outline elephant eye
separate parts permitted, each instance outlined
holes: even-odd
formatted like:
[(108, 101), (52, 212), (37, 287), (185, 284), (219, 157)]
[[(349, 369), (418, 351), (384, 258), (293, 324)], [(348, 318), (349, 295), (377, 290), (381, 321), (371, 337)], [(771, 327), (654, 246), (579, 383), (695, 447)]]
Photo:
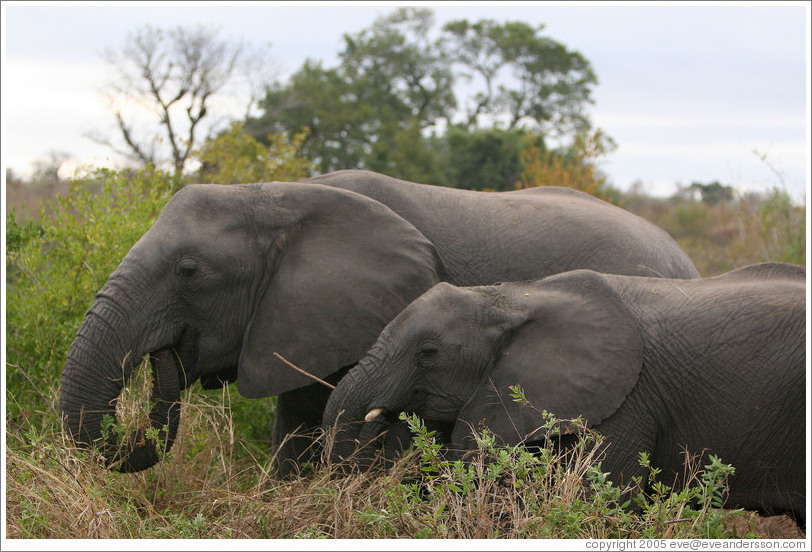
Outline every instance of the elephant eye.
[(190, 263), (182, 263), (178, 269), (178, 276), (182, 278), (189, 278), (195, 274), (197, 270), (197, 268), (194, 264)]
[(427, 364), (433, 361), (439, 352), (437, 347), (433, 346), (425, 346), (419, 350), (416, 354), (416, 359), (418, 363), (423, 364)]

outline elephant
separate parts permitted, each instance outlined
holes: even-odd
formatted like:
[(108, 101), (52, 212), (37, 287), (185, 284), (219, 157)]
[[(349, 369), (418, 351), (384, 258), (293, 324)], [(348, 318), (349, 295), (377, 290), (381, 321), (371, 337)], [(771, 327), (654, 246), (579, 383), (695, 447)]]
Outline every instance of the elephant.
[[(503, 445), (539, 446), (546, 440), (544, 410), (555, 416), (562, 436), (571, 440), (577, 430), (571, 421), (581, 417), (607, 440), (602, 468), (621, 486), (646, 473), (637, 456), (646, 451), (664, 479), (682, 475), (685, 450), (696, 455), (715, 454), (735, 468), (726, 505), (773, 514), (789, 513), (805, 528), (805, 389), (805, 267), (781, 263), (762, 263), (738, 269), (719, 276), (690, 280), (604, 274), (582, 269), (540, 279), (464, 288), (441, 282), (415, 300), (388, 324), (366, 356), (341, 379), (325, 407), (323, 429), (334, 432), (332, 459), (353, 467), (369, 468), (376, 436), (386, 427), (386, 418), (403, 411), (451, 425), (447, 445), (451, 459), (476, 448), (475, 433), (485, 426)], [(518, 384), (531, 407), (514, 400)]]
[(155, 381), (150, 422), (168, 449), (179, 427), (179, 392), (199, 380), (204, 388), (214, 388), (236, 381), (239, 393), (248, 398), (279, 396), (271, 438), (281, 476), (297, 472), (299, 459), (318, 454), (310, 436), (288, 437), (319, 430), (330, 389), (293, 370), (274, 354), (333, 385), (365, 354), (386, 324), (418, 296), (442, 280), (460, 285), (487, 284), (516, 278), (541, 277), (577, 267), (610, 272), (692, 278), (700, 276), (690, 259), (667, 233), (646, 220), (582, 193), (561, 189), (497, 193), (473, 192), (409, 183), (366, 171), (342, 171), (303, 181), (232, 185), (198, 184), (184, 186), (168, 202), (152, 225), (128, 252), (97, 295), (71, 344), (61, 376), (60, 405), (65, 431), (82, 446), (98, 446), (121, 471), (139, 471), (158, 462), (154, 444), (144, 440), (145, 427), (120, 444), (102, 436), (102, 420), (115, 414), (115, 405), (137, 362), (149, 355)]
[[(343, 170), (313, 177), (306, 181), (354, 191), (381, 202), (408, 221), (434, 245), (442, 261), (445, 281), (461, 286), (473, 286), (505, 281), (532, 279), (580, 268), (590, 268), (608, 273), (679, 278), (698, 278), (700, 274), (688, 256), (667, 233), (649, 221), (583, 192), (569, 188), (545, 186), (506, 192), (483, 192), (414, 183), (389, 177), (369, 171)], [(582, 232), (588, 233), (579, 237), (573, 235)]]

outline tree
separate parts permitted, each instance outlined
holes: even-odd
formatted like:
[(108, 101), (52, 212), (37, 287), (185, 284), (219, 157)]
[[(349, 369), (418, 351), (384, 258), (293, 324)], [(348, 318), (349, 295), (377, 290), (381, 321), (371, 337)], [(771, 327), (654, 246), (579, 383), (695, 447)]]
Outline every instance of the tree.
[[(439, 152), (471, 148), (477, 151), (489, 144), (496, 149), (480, 157), (482, 162), (492, 163), (504, 136), (488, 141), (481, 135), (472, 136), (470, 143), (463, 148), (459, 131), (493, 130), (503, 128), (563, 136), (590, 127), (583, 106), (590, 102), (591, 88), (597, 81), (589, 63), (583, 56), (540, 34), (543, 27), (536, 28), (520, 22), (455, 22), (433, 34), (433, 11), (423, 8), (402, 8), (376, 20), (371, 27), (345, 36), (337, 68), (325, 68), (321, 62), (310, 60), (286, 83), (274, 83), (261, 103), (262, 115), (246, 121), (246, 129), (259, 141), (269, 132), (293, 135), (305, 126), (312, 132), (303, 150), (321, 172), (345, 168), (365, 168), (404, 178), (410, 175), (424, 175), (423, 181), (441, 182), (449, 180), (468, 185), (472, 180), (442, 169), (443, 164), (456, 163), (456, 159), (438, 159)], [(465, 121), (458, 122), (456, 86), (460, 77), (481, 77), (485, 86), (466, 105)], [(505, 169), (510, 161), (481, 168), (491, 175), (510, 176), (507, 186), (512, 186), (521, 170), (518, 160), (511, 170)], [(468, 165), (465, 171), (475, 177), (474, 165)], [(454, 144), (443, 144), (445, 131)], [(485, 177), (473, 179), (478, 182), (495, 181)]]
[(431, 10), (401, 9), (375, 21), (372, 26), (357, 33), (344, 35), (344, 48), (339, 54), (340, 66), (326, 69), (320, 61), (308, 60), (285, 84), (277, 82), (270, 88), (261, 104), (264, 114), (246, 121), (246, 129), (256, 138), (262, 141), (267, 133), (285, 132), (290, 136), (307, 126), (311, 134), (304, 146), (304, 152), (322, 173), (343, 168), (365, 168), (395, 174), (413, 159), (402, 151), (408, 136), (421, 142), (405, 149), (423, 158), (427, 146), (421, 132), (440, 118), (448, 116), (453, 99), (452, 79), (437, 43), (429, 41), (425, 35), (433, 23)]
[(361, 108), (365, 124), (361, 127), (365, 135), (362, 139), (366, 147), (365, 166), (372, 170), (405, 177), (411, 162), (419, 160), (403, 154), (402, 149), (409, 138), (420, 143), (405, 149), (412, 153), (425, 152), (425, 137), (422, 132), (442, 120), (448, 122), (456, 100), (453, 93), (454, 77), (448, 69), (448, 60), (439, 40), (430, 39), (430, 31), (434, 23), (432, 10), (415, 8), (401, 8), (388, 15), (377, 19), (371, 27), (353, 35), (344, 35), (345, 48), (340, 54), (342, 73), (352, 89), (351, 102)]
[(475, 23), (459, 20), (447, 23), (444, 28), (448, 38), (446, 47), (456, 63), (462, 65), (464, 76), (470, 80), (478, 76), (484, 84), (484, 89), (474, 94), (473, 105), (468, 109), (465, 128), (476, 127), (483, 115), (504, 119), (511, 130), (527, 121), (546, 134), (565, 134), (587, 129), (590, 123), (583, 111), (584, 104), (591, 103), (591, 87), (598, 82), (589, 62), (578, 52), (569, 50), (562, 44), (548, 37), (541, 36), (544, 25), (534, 27), (522, 22), (506, 22), (501, 24), (493, 20), (483, 20)]
[(617, 192), (608, 184), (607, 177), (598, 168), (598, 160), (615, 148), (614, 142), (603, 133), (599, 128), (592, 133), (580, 132), (576, 137), (572, 146), (565, 150), (556, 152), (547, 150), (538, 136), (528, 133), (524, 137), (524, 148), (522, 154), (522, 172), (516, 186), (517, 190), (539, 186), (556, 186), (567, 187), (583, 191), (596, 197), (617, 203)]
[(292, 181), (304, 178), (308, 175), (309, 161), (300, 155), (301, 146), (307, 136), (306, 132), (299, 133), (290, 141), (283, 135), (269, 135), (267, 139), (270, 145), (267, 146), (252, 138), (239, 123), (234, 123), (229, 130), (207, 141), (194, 155), (201, 163), (199, 177), (202, 182), (225, 184), (278, 181)]
[(442, 164), (448, 186), (476, 190), (499, 191), (515, 190), (515, 184), (521, 172), (521, 159), (523, 144), (523, 131), (515, 129), (476, 129), (469, 131), (457, 126), (448, 129), (436, 147), (446, 161)]
[(264, 142), (269, 134), (285, 133), (290, 138), (306, 127), (310, 132), (302, 147), (302, 154), (312, 161), (318, 171), (327, 172), (337, 169), (362, 167), (364, 157), (368, 151), (369, 130), (365, 122), (368, 117), (367, 110), (372, 106), (363, 106), (353, 100), (351, 83), (347, 82), (337, 69), (325, 69), (320, 62), (307, 60), (301, 68), (293, 74), (287, 84), (276, 82), (268, 88), (265, 97), (260, 103), (263, 115), (245, 120), (245, 130), (256, 139)]
[(220, 38), (218, 30), (200, 26), (190, 30), (182, 27), (166, 30), (147, 25), (130, 34), (121, 50), (106, 50), (105, 59), (115, 71), (116, 78), (109, 86), (108, 92), (117, 129), (123, 144), (103, 136), (92, 136), (96, 141), (106, 144), (119, 153), (142, 164), (159, 166), (168, 162), (177, 178), (181, 176), (191, 155), (200, 138), (202, 121), (211, 115), (213, 98), (237, 78), (241, 62), (250, 63), (254, 71), (258, 71), (259, 57), (249, 55), (246, 45), (241, 42)]
[(370, 103), (380, 108), (376, 112), (381, 115), (380, 125), (391, 122), (408, 126), (415, 123), (421, 126), (432, 124), (439, 119), (447, 118), (455, 103), (453, 91), (454, 76), (448, 69), (448, 57), (439, 40), (429, 40), (429, 34), (434, 21), (432, 10), (412, 8), (400, 8), (391, 14), (377, 19), (369, 29), (365, 29), (354, 35), (344, 35), (345, 48), (340, 54), (342, 71), (348, 80), (355, 84), (356, 99)]
[(725, 201), (729, 201), (733, 199), (733, 188), (729, 186), (723, 186), (718, 180), (707, 184), (703, 184), (699, 182), (693, 182), (688, 189), (691, 192), (699, 192), (702, 201), (706, 203), (713, 204)]

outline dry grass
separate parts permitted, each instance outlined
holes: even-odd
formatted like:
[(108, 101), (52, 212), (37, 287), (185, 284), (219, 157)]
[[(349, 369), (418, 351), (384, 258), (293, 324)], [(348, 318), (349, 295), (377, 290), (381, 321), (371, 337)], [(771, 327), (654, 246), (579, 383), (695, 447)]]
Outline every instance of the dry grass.
[[(266, 445), (247, 438), (242, 423), (235, 423), (230, 388), (226, 387), (219, 395), (188, 391), (183, 394), (181, 426), (175, 444), (161, 463), (141, 473), (123, 474), (106, 470), (92, 453), (75, 449), (57, 428), (56, 390), (44, 388), (40, 398), (52, 397), (43, 410), (7, 425), (6, 500), (6, 533), (9, 538), (39, 539), (244, 538), (324, 538), (337, 539), (422, 538), (514, 539), (519, 538), (669, 538), (736, 537), (803, 538), (794, 523), (786, 517), (763, 519), (748, 513), (721, 514), (707, 509), (697, 516), (685, 516), (682, 504), (659, 517), (652, 512), (637, 515), (611, 508), (590, 489), (588, 472), (600, 458), (599, 440), (581, 448), (567, 461), (554, 454), (544, 470), (528, 471), (517, 454), (494, 450), (472, 457), (465, 470), (427, 459), (425, 448), (414, 450), (385, 471), (348, 475), (328, 461), (295, 479), (282, 481), (273, 476), (273, 458)], [(125, 434), (146, 421), (150, 388), (149, 368), (144, 362), (120, 397), (117, 414)], [(323, 436), (329, 454), (332, 435)]]
[(780, 261), (805, 265), (806, 222), (805, 207), (790, 204), (786, 195), (775, 189), (771, 194), (738, 196), (734, 199), (713, 204), (677, 198), (661, 199), (644, 196), (624, 196), (623, 208), (654, 222), (675, 238), (693, 261), (703, 276), (715, 276), (736, 268), (765, 261)]
[[(496, 462), (509, 468), (493, 472), (495, 454), (475, 456), (468, 466), (469, 481), (452, 467), (421, 473), (427, 464), (419, 449), (411, 452), (385, 471), (349, 475), (329, 462), (297, 478), (281, 481), (272, 475), (273, 458), (264, 450), (242, 443), (229, 413), (227, 389), (219, 401), (186, 392), (182, 406), (183, 420), (176, 444), (166, 459), (147, 471), (127, 475), (108, 471), (87, 452), (74, 449), (59, 432), (45, 428), (10, 431), (7, 442), (7, 537), (12, 538), (56, 539), (211, 538), (320, 538), (363, 539), (390, 538), (585, 538), (644, 537), (657, 530), (659, 537), (701, 536), (703, 520), (684, 523), (606, 511), (585, 486), (587, 472), (600, 456), (598, 442), (579, 450), (568, 462), (553, 457), (549, 470), (529, 475), (522, 470), (520, 461)], [(727, 535), (798, 539), (799, 533), (793, 523), (737, 514), (729, 516)]]
[(58, 194), (63, 196), (68, 193), (69, 185), (67, 181), (50, 181), (38, 183), (29, 183), (13, 178), (6, 181), (6, 213), (15, 210), (21, 218), (28, 218), (39, 221), (40, 215), (39, 211), (44, 202), (53, 198)]

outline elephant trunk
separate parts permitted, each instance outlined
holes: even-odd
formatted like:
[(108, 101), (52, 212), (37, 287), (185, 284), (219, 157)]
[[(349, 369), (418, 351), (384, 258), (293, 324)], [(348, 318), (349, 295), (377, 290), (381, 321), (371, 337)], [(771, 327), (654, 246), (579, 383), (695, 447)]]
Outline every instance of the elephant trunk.
[[(70, 348), (62, 374), (60, 390), (60, 406), (65, 431), (80, 447), (98, 447), (108, 465), (124, 472), (140, 471), (154, 465), (159, 459), (155, 441), (147, 438), (146, 428), (136, 431), (119, 443), (113, 428), (116, 418), (116, 404), (123, 387), (130, 378), (134, 366), (147, 351), (125, 347), (123, 343), (133, 343), (135, 339), (129, 339), (124, 311), (101, 292), (81, 326)], [(174, 351), (165, 348), (150, 358), (154, 380), (151, 402), (153, 407), (149, 415), (150, 426), (156, 429), (161, 449), (168, 450), (175, 438), (179, 423), (179, 409), (180, 391), (179, 372)]]
[(382, 376), (379, 366), (380, 362), (373, 356), (367, 356), (348, 372), (331, 394), (323, 414), (323, 428), (327, 433), (335, 429), (335, 436), (332, 448), (331, 458), (335, 461), (349, 460), (362, 469), (366, 469), (372, 462), (375, 452), (373, 443), (381, 433), (390, 426), (382, 413), (398, 411), (402, 401), (391, 392), (400, 386), (389, 387), (389, 392), (385, 393), (383, 389), (385, 378), (376, 376)]
[(369, 401), (368, 397), (358, 395), (359, 389), (363, 389), (363, 383), (366, 377), (366, 371), (360, 364), (348, 372), (331, 394), (324, 411), (323, 420), (323, 429), (329, 434), (334, 432), (334, 438), (331, 451), (331, 458), (338, 462), (352, 458), (360, 464), (365, 464), (371, 461), (372, 451), (360, 448), (362, 432), (367, 436), (374, 439), (375, 435), (369, 435), (369, 429), (365, 427), (364, 418)]

